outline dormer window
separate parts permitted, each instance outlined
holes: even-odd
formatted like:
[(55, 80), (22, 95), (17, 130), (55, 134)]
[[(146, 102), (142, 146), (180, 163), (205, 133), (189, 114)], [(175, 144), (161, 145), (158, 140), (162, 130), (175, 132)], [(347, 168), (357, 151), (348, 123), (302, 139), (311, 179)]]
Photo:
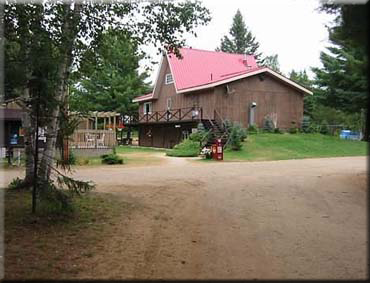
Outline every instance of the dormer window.
[(166, 74), (165, 79), (165, 83), (166, 85), (169, 84), (173, 83), (173, 79), (172, 74)]

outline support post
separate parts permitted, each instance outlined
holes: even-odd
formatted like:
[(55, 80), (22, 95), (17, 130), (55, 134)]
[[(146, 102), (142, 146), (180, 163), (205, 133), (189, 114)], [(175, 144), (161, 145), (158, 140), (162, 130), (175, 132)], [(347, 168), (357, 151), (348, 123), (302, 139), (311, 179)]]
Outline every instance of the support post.
[(36, 132), (35, 145), (34, 164), (34, 173), (33, 182), (32, 201), (32, 213), (34, 214), (36, 211), (36, 205), (37, 185), (38, 177), (37, 179), (38, 159), (38, 148), (39, 128), (39, 111), (40, 95), (40, 91), (38, 91), (38, 96), (36, 114)]

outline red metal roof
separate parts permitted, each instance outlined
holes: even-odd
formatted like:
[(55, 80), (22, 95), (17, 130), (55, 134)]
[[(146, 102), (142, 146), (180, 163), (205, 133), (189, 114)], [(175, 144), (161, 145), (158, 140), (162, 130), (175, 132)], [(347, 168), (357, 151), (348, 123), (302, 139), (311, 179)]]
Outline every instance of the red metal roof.
[(209, 84), (228, 79), (246, 72), (258, 69), (258, 66), (253, 55), (235, 54), (222, 52), (210, 51), (188, 48), (180, 48), (180, 52), (183, 58), (181, 59), (177, 58), (174, 54), (168, 54), (168, 58), (171, 70), (174, 77), (176, 88), (178, 91), (186, 89)]
[[(202, 50), (190, 48), (179, 48), (180, 52), (183, 58), (178, 58), (172, 53), (167, 54), (169, 64), (174, 80), (177, 93), (180, 93), (197, 90), (215, 86), (220, 84), (225, 83), (245, 77), (263, 72), (267, 72), (297, 88), (307, 93), (312, 94), (312, 92), (288, 79), (281, 75), (266, 67), (259, 67), (253, 55), (236, 54), (221, 52)], [(152, 94), (147, 94), (136, 98), (132, 101), (136, 102), (154, 99)]]
[(137, 102), (145, 100), (149, 100), (153, 98), (153, 93), (149, 93), (135, 98), (134, 97), (133, 102)]

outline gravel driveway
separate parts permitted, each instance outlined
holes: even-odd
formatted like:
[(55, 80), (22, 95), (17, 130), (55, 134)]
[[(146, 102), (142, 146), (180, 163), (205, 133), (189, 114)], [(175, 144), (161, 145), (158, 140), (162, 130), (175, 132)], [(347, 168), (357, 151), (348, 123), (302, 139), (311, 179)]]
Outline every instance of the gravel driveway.
[(79, 278), (203, 279), (367, 279), (367, 216), (366, 157), (346, 157), (262, 162), (203, 162), (191, 160), (174, 159), (160, 166), (140, 167), (109, 166), (87, 167), (78, 170), (74, 176), (97, 182), (97, 191), (112, 193), (125, 200), (135, 204), (137, 208), (129, 215), (122, 215), (122, 222), (111, 237), (105, 239), (105, 251), (86, 260), (86, 266), (93, 267), (81, 272)]

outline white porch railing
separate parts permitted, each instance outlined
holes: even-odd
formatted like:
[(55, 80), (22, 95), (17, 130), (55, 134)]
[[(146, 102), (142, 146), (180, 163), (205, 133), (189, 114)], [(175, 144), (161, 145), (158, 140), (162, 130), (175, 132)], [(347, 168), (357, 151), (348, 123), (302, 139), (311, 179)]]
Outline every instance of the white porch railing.
[(69, 144), (70, 148), (112, 148), (117, 145), (116, 134), (115, 130), (76, 130), (71, 137)]

